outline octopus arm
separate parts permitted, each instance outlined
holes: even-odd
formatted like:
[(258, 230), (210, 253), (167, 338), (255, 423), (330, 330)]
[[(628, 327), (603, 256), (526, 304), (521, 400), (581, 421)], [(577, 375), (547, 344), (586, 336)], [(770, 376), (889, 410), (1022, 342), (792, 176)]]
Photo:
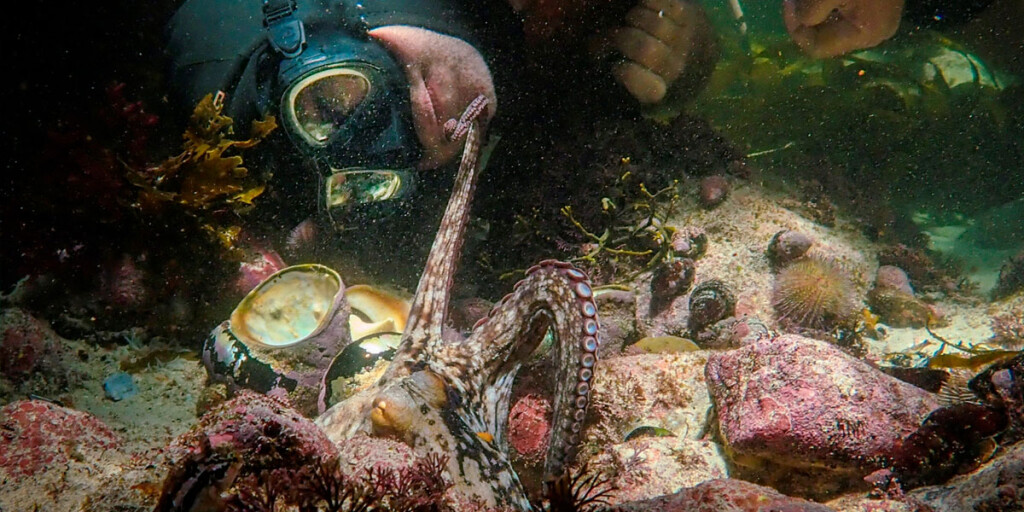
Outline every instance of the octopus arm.
[(466, 396), (481, 401), (477, 406), (484, 426), (500, 446), (504, 446), (512, 382), (522, 364), (540, 344), (549, 328), (553, 331), (555, 340), (551, 353), (555, 363), (552, 435), (545, 463), (545, 477), (559, 476), (575, 453), (586, 412), (598, 344), (598, 326), (593, 294), (584, 273), (564, 263), (547, 262), (532, 269), (530, 275), (516, 285), (516, 290), (497, 304), (490, 314), (465, 342), (448, 347), (462, 352), (457, 364), (448, 367), (463, 367), (454, 378), (462, 381), (460, 387), (469, 390), (487, 390), (478, 397)]

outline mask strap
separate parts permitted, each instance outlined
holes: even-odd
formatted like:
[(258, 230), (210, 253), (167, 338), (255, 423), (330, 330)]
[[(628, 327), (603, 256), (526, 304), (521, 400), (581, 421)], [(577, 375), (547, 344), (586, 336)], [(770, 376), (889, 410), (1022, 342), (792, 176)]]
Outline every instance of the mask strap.
[(296, 0), (263, 0), (263, 12), (264, 18), (263, 23), (267, 30), (267, 37), (272, 47), (286, 58), (294, 58), (301, 54), (306, 41), (305, 31), (303, 21), (294, 15), (297, 8)]

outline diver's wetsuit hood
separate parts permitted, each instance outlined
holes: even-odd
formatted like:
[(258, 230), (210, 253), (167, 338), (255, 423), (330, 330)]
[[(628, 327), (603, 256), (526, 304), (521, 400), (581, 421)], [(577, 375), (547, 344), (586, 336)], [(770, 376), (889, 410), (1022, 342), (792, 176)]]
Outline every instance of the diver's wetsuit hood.
[[(482, 9), (462, 0), (297, 0), (290, 2), (271, 0), (274, 5), (289, 5), (288, 19), (300, 21), (305, 30), (305, 42), (293, 56), (274, 47), (265, 24), (264, 0), (187, 0), (170, 22), (168, 49), (171, 61), (170, 78), (175, 101), (182, 105), (195, 105), (204, 95), (223, 90), (227, 95), (225, 113), (243, 127), (269, 113), (279, 115), (283, 94), (293, 81), (318, 68), (339, 62), (357, 62), (376, 73), (374, 94), (352, 114), (352, 118), (321, 147), (309, 148), (289, 133), (301, 152), (333, 167), (411, 167), (419, 159), (419, 143), (412, 125), (408, 86), (400, 67), (389, 53), (367, 35), (370, 29), (391, 24), (421, 27), (464, 40), (479, 48), (491, 47), (485, 27), (491, 23), (504, 23), (506, 18), (491, 19), (496, 11), (490, 7)], [(483, 51), (485, 58), (493, 52)]]

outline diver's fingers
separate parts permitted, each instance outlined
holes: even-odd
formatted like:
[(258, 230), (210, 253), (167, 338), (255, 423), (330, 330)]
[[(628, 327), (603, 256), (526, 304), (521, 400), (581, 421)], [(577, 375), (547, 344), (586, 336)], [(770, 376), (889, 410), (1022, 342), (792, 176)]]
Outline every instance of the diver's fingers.
[(666, 17), (677, 24), (682, 25), (686, 24), (690, 15), (687, 11), (687, 6), (680, 0), (642, 0), (640, 6), (644, 7), (656, 13), (662, 17)]
[(623, 27), (616, 31), (613, 37), (616, 47), (625, 57), (658, 75), (666, 82), (670, 82), (676, 79), (683, 69), (685, 52), (677, 51), (644, 31), (631, 27)]
[(863, 33), (847, 19), (837, 19), (812, 27), (814, 41), (806, 50), (808, 54), (814, 57), (828, 57), (840, 55), (862, 46), (861, 41), (864, 37)]
[(616, 65), (613, 69), (613, 76), (641, 103), (649, 104), (658, 102), (666, 95), (667, 85), (663, 78), (649, 69), (634, 62), (626, 62)]
[(813, 25), (799, 24), (793, 12), (794, 6), (790, 1), (784, 2), (784, 17), (787, 28), (794, 42), (810, 55), (816, 57), (828, 57), (840, 55), (851, 51), (875, 46), (891, 37), (898, 28), (902, 12), (902, 2), (897, 0), (859, 0), (849, 2), (843, 6), (843, 10), (834, 14), (823, 22)]
[(809, 26), (817, 25), (826, 21), (832, 14), (834, 10), (843, 10), (849, 2), (849, 0), (785, 0), (784, 5), (784, 9), (790, 13), (785, 16), (792, 16), (795, 22), (802, 25)]
[(636, 6), (627, 13), (625, 20), (627, 25), (642, 30), (656, 39), (670, 46), (676, 46), (677, 42), (682, 39), (684, 27), (688, 24), (681, 24), (673, 20), (667, 16), (662, 15), (658, 12), (642, 6)]

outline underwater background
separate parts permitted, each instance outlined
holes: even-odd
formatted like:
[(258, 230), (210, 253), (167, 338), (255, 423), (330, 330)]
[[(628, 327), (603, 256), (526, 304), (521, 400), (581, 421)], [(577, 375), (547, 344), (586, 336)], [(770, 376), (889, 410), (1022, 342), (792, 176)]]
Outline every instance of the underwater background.
[[(539, 90), (510, 97), (508, 115), (495, 122), (463, 233), (442, 220), (459, 164), (421, 176), (415, 196), (386, 212), (366, 210), (338, 220), (318, 206), (318, 184), (273, 156), (286, 141), (273, 120), (242, 127), (225, 116), (216, 93), (186, 110), (169, 100), (164, 26), (182, 2), (42, 2), (4, 24), (12, 77), (4, 81), (6, 153), (0, 195), (0, 510), (458, 510), (797, 510), (1024, 510), (1024, 58), (1024, 1), (997, 0), (966, 24), (907, 28), (877, 47), (827, 59), (807, 58), (789, 38), (776, 3), (703, 0), (722, 53), (708, 82), (697, 96), (648, 109), (600, 107), (615, 85), (602, 71), (539, 66), (497, 70)], [(439, 231), (462, 241), (450, 293), (416, 291), (422, 274), (444, 275), (427, 259)], [(431, 417), (388, 416), (380, 404), (406, 405), (380, 376), (408, 362), (412, 409), (431, 408)], [(443, 339), (420, 355), (401, 343), (427, 323)], [(443, 326), (416, 305), (442, 295)], [(560, 62), (571, 46), (541, 49), (538, 63)], [(341, 425), (365, 412), (358, 436)], [(551, 466), (565, 464), (565, 474), (547, 486)]]

